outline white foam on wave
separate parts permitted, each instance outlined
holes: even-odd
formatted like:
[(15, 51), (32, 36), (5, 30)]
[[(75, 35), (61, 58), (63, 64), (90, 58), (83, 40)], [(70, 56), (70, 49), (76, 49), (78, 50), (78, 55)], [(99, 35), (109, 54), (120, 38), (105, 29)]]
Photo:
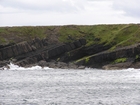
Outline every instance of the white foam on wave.
[(4, 67), (3, 70), (42, 70), (53, 69), (48, 67), (44, 67), (42, 68), (41, 66), (35, 65), (37, 66), (27, 67), (21, 67), (12, 63), (11, 63), (7, 66), (9, 67)]
[(136, 72), (138, 71), (139, 73), (140, 69), (140, 68), (129, 68), (125, 69), (121, 69), (125, 71), (131, 71), (129, 72), (133, 71), (137, 71)]
[(122, 69), (118, 69), (112, 70), (114, 69), (110, 70), (98, 69), (94, 68), (90, 68), (86, 67), (85, 70), (94, 70), (92, 69), (96, 70), (100, 70), (109, 71), (121, 71), (119, 70), (123, 71), (121, 70), (127, 71), (140, 70), (140, 67), (139, 69), (137, 68), (138, 69), (132, 68)]
[[(32, 66), (32, 67), (21, 67), (12, 63), (10, 63), (7, 67), (0, 68), (0, 70), (48, 70), (48, 69), (53, 69), (53, 68), (49, 68), (49, 67), (42, 67), (37, 65), (36, 66)], [(121, 69), (121, 71), (123, 70), (123, 71), (133, 71), (136, 70), (136, 71), (140, 71), (140, 68), (139, 69), (129, 68), (128, 69)], [(95, 69), (95, 68), (85, 68), (84, 70), (103, 70), (104, 71), (103, 69)], [(120, 71), (120, 70), (111, 70), (111, 71)], [(106, 71), (106, 70), (105, 71)], [(107, 70), (108, 71), (108, 70)], [(110, 71), (110, 70), (109, 71)]]

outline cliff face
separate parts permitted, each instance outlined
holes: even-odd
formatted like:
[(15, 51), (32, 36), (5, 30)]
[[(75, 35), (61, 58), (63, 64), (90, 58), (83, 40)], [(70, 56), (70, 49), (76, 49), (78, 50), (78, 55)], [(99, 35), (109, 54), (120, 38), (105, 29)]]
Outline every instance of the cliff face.
[[(97, 45), (93, 45), (89, 47), (86, 47), (86, 40), (84, 39), (80, 39), (70, 43), (49, 44), (48, 45), (47, 40), (43, 39), (43, 40), (36, 38), (29, 42), (25, 41), (14, 45), (8, 46), (5, 47), (0, 49), (0, 58), (1, 62), (0, 63), (0, 67), (5, 66), (10, 62), (12, 62), (20, 66), (26, 67), (27, 66), (31, 66), (35, 64), (37, 64), (41, 66), (47, 66), (57, 68), (57, 67), (64, 68), (79, 68), (90, 67), (94, 68), (113, 69), (118, 69), (127, 68), (131, 67), (138, 68), (140, 67), (139, 64), (140, 44), (130, 45), (132, 46), (123, 47), (113, 51), (107, 50), (110, 46)], [(117, 62), (113, 62), (117, 59), (121, 59), (125, 57), (125, 61)], [(73, 64), (69, 62), (74, 62), (73, 65), (71, 65)]]
[[(140, 44), (136, 44), (134, 45), (129, 46), (116, 49), (117, 50), (109, 51), (110, 50), (105, 51), (95, 54), (88, 56), (77, 61), (76, 60), (76, 64), (81, 65), (85, 65), (89, 67), (95, 67), (99, 68), (103, 66), (104, 66), (103, 69), (104, 67), (105, 69), (105, 65), (109, 64), (113, 64), (111, 65), (109, 66), (113, 66), (114, 64), (114, 68), (115, 66), (116, 65), (116, 66), (117, 70), (122, 63), (123, 63), (124, 66), (120, 67), (121, 68), (125, 68), (132, 67), (136, 68), (132, 65), (135, 63), (138, 61), (139, 61), (140, 48)], [(120, 64), (120, 65), (118, 65), (115, 64)], [(130, 65), (127, 65), (128, 64)]]
[(0, 28), (0, 67), (5, 66), (10, 62), (12, 62), (20, 66), (31, 66), (35, 64), (42, 66), (56, 67), (61, 68), (83, 68), (87, 67), (100, 68), (108, 69), (113, 68), (126, 68), (130, 67), (139, 68), (139, 56), (140, 52), (139, 37), (139, 25), (115, 25), (83, 26), (59, 26), (37, 27), (6, 27)]
[(37, 63), (38, 62), (41, 60), (47, 61), (49, 62), (51, 60), (55, 60), (59, 58), (59, 56), (62, 56), (67, 52), (80, 48), (86, 44), (86, 40), (84, 39), (80, 39), (70, 43), (66, 43), (48, 44), (46, 40), (41, 40), (37, 38), (30, 41), (28, 42), (26, 41), (13, 45), (6, 47), (0, 49), (0, 59), (1, 61), (6, 60), (11, 61), (20, 66), (25, 66)]

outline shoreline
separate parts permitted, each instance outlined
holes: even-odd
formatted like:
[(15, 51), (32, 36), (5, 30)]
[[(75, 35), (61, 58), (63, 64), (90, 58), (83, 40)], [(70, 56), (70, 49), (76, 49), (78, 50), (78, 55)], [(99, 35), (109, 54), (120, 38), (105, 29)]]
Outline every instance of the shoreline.
[[(116, 69), (129, 68), (131, 67), (136, 68), (140, 68), (140, 41), (138, 36), (140, 28), (138, 24), (124, 24), (120, 25), (104, 25), (80, 26), (76, 25), (60, 26), (28, 27), (14, 27), (0, 28), (0, 67), (5, 66), (11, 62), (19, 66), (24, 67), (36, 64), (43, 66), (41, 67), (47, 66), (55, 68), (80, 68), (82, 69), (86, 67), (94, 68), (111, 69)], [(137, 31), (137, 36), (136, 34)]]
[(9, 65), (14, 65), (14, 66), (26, 68), (30, 68), (38, 66), (42, 68), (49, 67), (47, 68), (54, 69), (73, 69), (78, 70), (76, 69), (85, 70), (87, 68), (103, 70), (118, 70), (131, 69), (131, 68), (135, 69), (139, 69), (140, 65), (140, 62), (133, 63), (133, 62), (118, 63), (114, 64), (110, 64), (104, 65), (99, 67), (99, 66), (96, 68), (85, 66), (81, 65), (77, 65), (73, 63), (57, 62), (52, 61), (54, 62), (47, 62), (42, 60), (37, 63), (35, 64), (32, 64), (24, 66), (20, 66), (15, 64), (11, 62), (10, 62), (4, 66), (0, 67), (0, 70), (12, 69), (10, 68), (11, 66)]

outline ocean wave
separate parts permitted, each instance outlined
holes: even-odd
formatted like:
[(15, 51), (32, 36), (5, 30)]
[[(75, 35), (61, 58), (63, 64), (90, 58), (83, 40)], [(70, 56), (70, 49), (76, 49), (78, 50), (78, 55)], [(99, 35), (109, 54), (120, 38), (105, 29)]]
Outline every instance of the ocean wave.
[[(30, 67), (23, 67), (16, 65), (12, 63), (11, 62), (8, 66), (0, 68), (0, 70), (44, 70), (53, 69), (55, 68), (43, 67), (37, 65)], [(122, 72), (122, 70), (125, 71), (130, 71), (139, 70), (140, 72), (140, 69), (130, 68), (126, 69), (121, 69)], [(86, 68), (82, 70), (103, 70), (104, 71), (103, 69), (89, 68), (86, 67)], [(119, 71), (121, 70), (104, 70), (106, 71)]]
[(42, 70), (53, 69), (48, 67), (43, 67), (36, 65), (37, 66), (27, 67), (21, 67), (12, 63), (11, 63), (6, 67), (0, 68), (3, 70)]

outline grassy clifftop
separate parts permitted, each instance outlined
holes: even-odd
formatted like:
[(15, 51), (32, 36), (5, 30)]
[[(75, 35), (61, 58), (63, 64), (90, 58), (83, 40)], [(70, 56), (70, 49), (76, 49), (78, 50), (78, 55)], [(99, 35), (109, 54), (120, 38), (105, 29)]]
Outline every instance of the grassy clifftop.
[(100, 25), (80, 26), (76, 25), (58, 26), (40, 26), (32, 27), (34, 26), (15, 27), (0, 27), (0, 45), (2, 45), (12, 43), (16, 43), (27, 40), (30, 40), (36, 37), (43, 39), (44, 38), (48, 38), (48, 40), (50, 40), (60, 42), (68, 42), (81, 38), (85, 38), (87, 41), (87, 46), (89, 46), (93, 44), (100, 44), (109, 45), (114, 49), (118, 47), (121, 47), (137, 43), (140, 43), (140, 25), (138, 24), (119, 24), (117, 25)]

